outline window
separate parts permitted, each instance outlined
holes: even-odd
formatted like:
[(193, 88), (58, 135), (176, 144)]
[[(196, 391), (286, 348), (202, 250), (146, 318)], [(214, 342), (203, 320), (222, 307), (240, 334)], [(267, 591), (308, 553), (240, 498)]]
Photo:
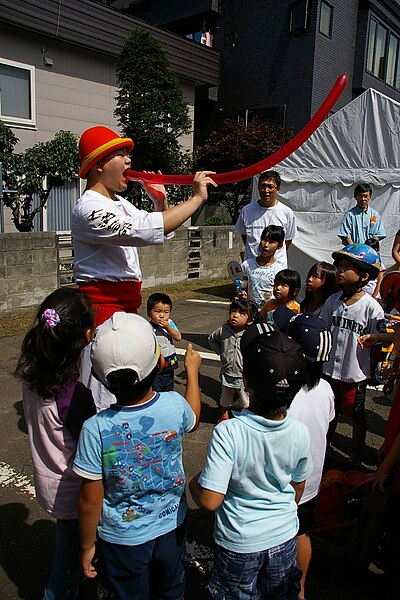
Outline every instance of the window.
[(371, 18), (370, 24), (368, 44), (367, 64), (366, 67), (369, 72), (389, 85), (400, 90), (400, 47), (399, 38), (375, 19)]
[(27, 65), (4, 59), (0, 59), (0, 117), (5, 123), (10, 124), (26, 125), (35, 126), (35, 121), (34, 97), (35, 83), (35, 68)]
[(323, 34), (330, 38), (332, 34), (333, 9), (331, 5), (323, 1), (321, 3), (320, 16), (320, 20), (319, 31)]
[(299, 33), (306, 30), (308, 23), (309, 0), (299, 0), (289, 6), (289, 29), (290, 33)]

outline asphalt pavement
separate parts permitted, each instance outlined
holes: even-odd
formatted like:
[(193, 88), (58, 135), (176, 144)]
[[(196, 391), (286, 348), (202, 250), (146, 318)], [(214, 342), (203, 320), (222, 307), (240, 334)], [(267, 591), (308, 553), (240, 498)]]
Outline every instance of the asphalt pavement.
[[(35, 499), (26, 427), (23, 416), (20, 382), (14, 378), (14, 369), (23, 336), (1, 337), (0, 368), (0, 385), (2, 400), (0, 404), (0, 431), (1, 449), (0, 472), (0, 600), (12, 600), (16, 599), (39, 600), (50, 569), (55, 535), (54, 521), (41, 509)], [(201, 469), (205, 459), (209, 438), (218, 417), (217, 404), (220, 390), (219, 375), (219, 362), (207, 346), (207, 335), (226, 320), (229, 301), (223, 297), (210, 295), (202, 300), (184, 300), (175, 302), (172, 317), (182, 332), (183, 340), (176, 345), (182, 355), (188, 341), (204, 356), (200, 378), (202, 401), (201, 423), (196, 432), (187, 435), (184, 444), (185, 469), (188, 480)], [(330, 550), (320, 547), (315, 548), (307, 585), (307, 600), (367, 600), (381, 598), (381, 577), (370, 570), (352, 571), (343, 564), (343, 551), (333, 545)], [(213, 558), (213, 516), (195, 506), (189, 497), (188, 558), (186, 600), (205, 600), (209, 597), (205, 587)], [(373, 468), (376, 461), (376, 450), (381, 445), (390, 402), (378, 391), (369, 390), (367, 403), (368, 431), (364, 467)], [(333, 441), (334, 457), (341, 461), (346, 461), (350, 443), (351, 425), (347, 420), (341, 420)], [(176, 389), (183, 393), (185, 381), (183, 359), (176, 373)], [(84, 586), (80, 593), (81, 600), (88, 600), (95, 597), (91, 586)]]

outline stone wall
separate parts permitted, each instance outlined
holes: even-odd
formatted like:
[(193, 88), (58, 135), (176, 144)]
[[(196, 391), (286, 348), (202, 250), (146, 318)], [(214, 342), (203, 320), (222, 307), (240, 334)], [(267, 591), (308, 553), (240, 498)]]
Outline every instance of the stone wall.
[[(240, 237), (234, 233), (232, 225), (220, 227), (182, 227), (175, 234), (174, 238), (166, 241), (163, 246), (148, 246), (139, 249), (140, 259), (143, 276), (143, 288), (156, 287), (192, 280), (211, 280), (227, 276), (227, 263), (231, 260), (239, 260), (239, 255), (242, 245)], [(46, 233), (16, 233), (0, 234), (0, 312), (26, 309), (35, 306), (59, 285), (58, 270), (66, 246), (58, 244), (59, 236), (53, 232)]]
[(52, 291), (58, 287), (58, 280), (57, 235), (53, 232), (47, 233), (12, 233), (0, 235), (0, 311), (13, 311), (29, 308), (38, 304)]

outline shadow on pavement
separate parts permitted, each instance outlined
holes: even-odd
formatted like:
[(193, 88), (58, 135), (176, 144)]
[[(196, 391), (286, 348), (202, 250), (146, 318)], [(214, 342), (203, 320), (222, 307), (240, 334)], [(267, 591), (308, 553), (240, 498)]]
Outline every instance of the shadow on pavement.
[(43, 591), (51, 566), (55, 540), (55, 523), (49, 520), (43, 519), (38, 520), (31, 524), (27, 522), (30, 515), (28, 508), (23, 503), (11, 503), (0, 506), (0, 537), (1, 541), (0, 552), (0, 563), (8, 577), (15, 585), (18, 590), (18, 597), (27, 600), (38, 600), (42, 598)]
[(24, 415), (23, 406), (23, 401), (19, 401), (14, 404), (14, 407), (19, 418), (17, 425), (19, 430), (25, 434), (27, 435), (28, 433), (27, 427)]

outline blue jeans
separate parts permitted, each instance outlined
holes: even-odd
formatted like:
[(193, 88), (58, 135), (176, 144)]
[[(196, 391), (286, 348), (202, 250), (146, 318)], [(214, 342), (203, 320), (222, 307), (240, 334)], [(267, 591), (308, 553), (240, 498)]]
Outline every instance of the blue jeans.
[(260, 552), (241, 554), (230, 551), (221, 547), (217, 547), (216, 559), (208, 588), (213, 599), (218, 600), (296, 600), (300, 589), (301, 571), (296, 562), (297, 548), (296, 537), (285, 543)]
[(56, 546), (50, 578), (44, 591), (43, 600), (72, 600), (76, 597), (81, 576), (81, 569), (79, 561), (79, 554), (80, 548), (78, 522), (77, 518), (70, 520), (57, 520), (57, 533)]

